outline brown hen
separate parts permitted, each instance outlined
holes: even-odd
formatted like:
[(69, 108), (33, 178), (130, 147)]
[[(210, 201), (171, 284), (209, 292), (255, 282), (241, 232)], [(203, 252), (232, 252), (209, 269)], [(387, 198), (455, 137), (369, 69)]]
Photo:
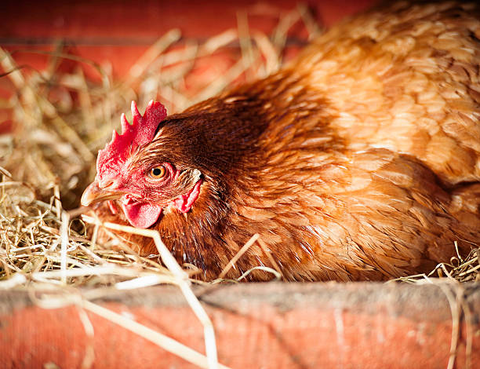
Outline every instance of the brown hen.
[[(143, 119), (134, 106), (134, 123), (131, 127), (124, 120), (123, 135), (116, 137), (99, 155), (96, 181), (84, 192), (83, 205), (96, 204), (96, 210), (103, 219), (156, 229), (179, 262), (192, 264), (203, 270), (202, 279), (214, 279), (244, 244), (257, 232), (287, 280), (381, 280), (427, 271), (456, 254), (455, 243), (463, 255), (480, 244), (480, 39), (479, 7), (473, 4), (454, 3), (413, 4), (403, 3), (371, 11), (344, 22), (319, 37), (292, 63), (272, 76), (231, 90), (165, 119), (160, 103), (149, 104)], [(254, 244), (237, 262), (227, 276), (234, 278), (256, 266), (274, 267), (259, 244)], [(149, 239), (124, 234), (144, 254), (155, 253), (155, 247)], [(249, 275), (251, 280), (271, 279), (271, 274), (256, 270)]]

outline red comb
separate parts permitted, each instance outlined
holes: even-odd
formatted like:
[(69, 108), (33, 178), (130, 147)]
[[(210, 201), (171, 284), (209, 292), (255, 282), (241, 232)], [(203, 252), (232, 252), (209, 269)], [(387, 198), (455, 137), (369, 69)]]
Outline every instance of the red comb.
[(122, 132), (120, 135), (114, 130), (112, 139), (103, 150), (99, 150), (97, 161), (97, 175), (100, 181), (106, 179), (112, 175), (116, 175), (128, 158), (131, 153), (138, 147), (152, 141), (159, 123), (165, 118), (167, 114), (164, 106), (160, 103), (152, 100), (147, 106), (143, 117), (139, 112), (136, 103), (132, 100), (131, 108), (133, 120), (131, 126), (123, 113), (121, 117)]

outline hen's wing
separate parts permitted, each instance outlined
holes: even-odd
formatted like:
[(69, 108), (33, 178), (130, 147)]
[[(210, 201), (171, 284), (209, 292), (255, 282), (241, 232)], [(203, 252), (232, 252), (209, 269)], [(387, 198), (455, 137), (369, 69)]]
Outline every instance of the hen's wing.
[(447, 186), (466, 181), (478, 181), (480, 177), (480, 90), (479, 77), (480, 55), (480, 6), (475, 4), (463, 4), (452, 2), (422, 6), (401, 2), (396, 12), (391, 9), (374, 11), (345, 22), (317, 39), (299, 58), (293, 69), (310, 71), (312, 86), (323, 91), (338, 114), (330, 124), (346, 142), (348, 148), (355, 151), (381, 147), (412, 155), (420, 159), (438, 175)]

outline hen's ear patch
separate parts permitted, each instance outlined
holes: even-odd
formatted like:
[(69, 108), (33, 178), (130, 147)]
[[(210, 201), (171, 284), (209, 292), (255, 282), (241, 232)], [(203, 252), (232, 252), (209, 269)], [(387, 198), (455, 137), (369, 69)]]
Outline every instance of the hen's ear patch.
[(139, 112), (135, 101), (132, 101), (131, 108), (133, 120), (131, 126), (123, 113), (121, 117), (121, 121), (122, 131), (120, 135), (114, 130), (111, 142), (107, 144), (105, 148), (99, 151), (97, 159), (97, 175), (100, 180), (105, 179), (118, 172), (126, 161), (131, 153), (139, 146), (143, 145), (152, 141), (155, 135), (156, 130), (159, 124), (167, 115), (165, 107), (161, 103), (153, 101), (148, 104), (143, 117)]

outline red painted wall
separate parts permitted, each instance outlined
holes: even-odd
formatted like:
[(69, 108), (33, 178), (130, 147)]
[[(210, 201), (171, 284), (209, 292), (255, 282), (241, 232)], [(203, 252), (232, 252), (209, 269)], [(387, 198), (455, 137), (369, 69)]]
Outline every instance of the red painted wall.
[[(280, 17), (297, 6), (297, 0), (286, 0), (196, 1), (187, 0), (175, 1), (104, 1), (31, 1), (19, 0), (0, 4), (2, 19), (0, 23), (0, 45), (11, 51), (15, 51), (15, 59), (20, 64), (27, 64), (37, 69), (42, 69), (45, 65), (46, 56), (29, 53), (33, 50), (52, 50), (54, 44), (62, 40), (72, 46), (76, 55), (101, 63), (107, 60), (112, 64), (115, 76), (123, 76), (143, 52), (166, 32), (174, 28), (179, 28), (185, 39), (203, 40), (237, 26), (237, 13), (247, 12), (250, 29), (270, 33)], [(375, 2), (374, 0), (310, 1), (301, 2), (310, 6), (321, 25), (329, 26), (346, 16), (366, 8)], [(303, 37), (300, 33), (291, 37)]]

